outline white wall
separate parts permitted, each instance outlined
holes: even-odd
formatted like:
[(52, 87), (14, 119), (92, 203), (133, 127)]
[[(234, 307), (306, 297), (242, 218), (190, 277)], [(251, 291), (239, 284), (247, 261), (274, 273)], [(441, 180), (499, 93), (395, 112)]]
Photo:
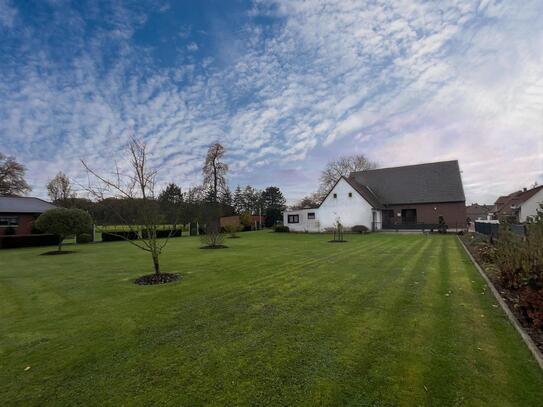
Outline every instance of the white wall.
[[(338, 218), (344, 227), (348, 228), (357, 225), (365, 225), (370, 231), (372, 228), (374, 208), (366, 201), (342, 178), (336, 185), (319, 208), (287, 211), (283, 214), (284, 218), (283, 223), (293, 231), (321, 232), (328, 228), (333, 228)], [(288, 215), (299, 215), (299, 223), (288, 223)], [(380, 226), (381, 218), (381, 211), (376, 211), (375, 221)], [(315, 213), (315, 220), (308, 219), (307, 215), (312, 212)]]
[(526, 222), (526, 218), (532, 216), (530, 217), (535, 217), (539, 208), (540, 210), (540, 204), (543, 203), (543, 188), (536, 193), (536, 194), (526, 201), (521, 205), (520, 210), (519, 218), (520, 222)]
[[(288, 226), (291, 231), (308, 232), (317, 232), (321, 231), (319, 217), (318, 213), (319, 209), (315, 208), (316, 209), (305, 209), (301, 210), (285, 211), (283, 214), (283, 225)], [(288, 215), (299, 215), (299, 223), (288, 223)], [(308, 213), (315, 213), (315, 219), (308, 219)]]
[[(357, 225), (364, 225), (371, 231), (373, 218), (373, 209), (369, 203), (361, 197), (357, 191), (345, 180), (341, 179), (336, 185), (322, 204), (319, 209), (318, 215), (320, 222), (321, 229), (333, 227), (338, 218), (343, 226), (347, 228)], [(348, 197), (350, 192), (353, 197)], [(334, 198), (334, 194), (337, 194), (337, 198)]]

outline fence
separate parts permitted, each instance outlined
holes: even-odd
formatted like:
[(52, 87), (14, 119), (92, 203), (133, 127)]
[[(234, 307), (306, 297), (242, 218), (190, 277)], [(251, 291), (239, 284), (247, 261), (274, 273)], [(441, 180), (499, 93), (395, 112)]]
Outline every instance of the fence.
[[(506, 225), (500, 225), (499, 221), (475, 221), (475, 232), (479, 233), (494, 237), (497, 237), (500, 229), (506, 227)], [(513, 233), (519, 236), (523, 237), (527, 235), (527, 230), (525, 225), (521, 224), (509, 224), (509, 230)]]

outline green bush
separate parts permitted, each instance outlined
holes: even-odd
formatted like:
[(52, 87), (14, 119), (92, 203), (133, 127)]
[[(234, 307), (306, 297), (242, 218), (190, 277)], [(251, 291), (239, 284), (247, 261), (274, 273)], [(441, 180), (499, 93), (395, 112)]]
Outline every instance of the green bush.
[(76, 241), (79, 244), (84, 244), (92, 242), (92, 235), (88, 233), (82, 233), (78, 235), (77, 234)]
[(61, 249), (62, 242), (66, 236), (86, 233), (92, 228), (92, 220), (89, 214), (85, 211), (78, 209), (72, 209), (56, 208), (47, 211), (40, 215), (36, 221), (35, 224), (38, 229), (44, 232), (51, 233), (59, 236), (58, 250), (60, 251)]
[(290, 230), (288, 226), (280, 225), (276, 225), (274, 228), (274, 232), (282, 233), (286, 233), (290, 232)]
[(369, 230), (366, 226), (362, 225), (356, 225), (352, 227), (351, 227), (350, 231), (354, 233), (360, 233), (358, 234), (367, 233)]
[(230, 238), (235, 238), (240, 237), (236, 234), (241, 231), (242, 231), (243, 227), (239, 224), (231, 223), (227, 224), (223, 227), (223, 228), (226, 233), (228, 233)]

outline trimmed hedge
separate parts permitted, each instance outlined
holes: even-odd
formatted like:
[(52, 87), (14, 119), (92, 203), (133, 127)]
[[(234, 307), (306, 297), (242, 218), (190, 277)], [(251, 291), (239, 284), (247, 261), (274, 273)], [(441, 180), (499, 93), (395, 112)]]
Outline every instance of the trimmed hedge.
[[(134, 240), (139, 239), (138, 233), (130, 231), (116, 231), (112, 232), (102, 232), (102, 242), (111, 241)], [(175, 230), (157, 230), (157, 238), (167, 238), (171, 232), (171, 237), (182, 237), (182, 229), (177, 229)], [(142, 231), (142, 235), (146, 237), (146, 231)]]
[(350, 231), (353, 233), (359, 233), (359, 234), (368, 232), (369, 230), (366, 226), (362, 225), (355, 225), (350, 228)]
[(128, 231), (118, 231), (114, 232), (102, 232), (102, 240), (103, 242), (112, 241), (135, 240), (139, 239), (138, 238), (138, 234), (134, 232)]
[(6, 249), (11, 248), (34, 247), (40, 246), (59, 245), (59, 236), (52, 234), (34, 234), (32, 235), (1, 236), (0, 237), (0, 248)]
[(282, 233), (286, 233), (290, 232), (290, 230), (288, 226), (280, 225), (278, 225), (274, 227), (274, 232)]
[(92, 235), (88, 233), (83, 233), (76, 236), (76, 242), (79, 244), (83, 244), (90, 243), (94, 240), (92, 240)]

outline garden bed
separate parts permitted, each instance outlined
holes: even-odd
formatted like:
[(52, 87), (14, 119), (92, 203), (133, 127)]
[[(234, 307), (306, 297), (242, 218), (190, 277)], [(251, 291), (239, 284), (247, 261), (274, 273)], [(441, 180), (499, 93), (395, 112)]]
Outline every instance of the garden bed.
[(531, 338), (539, 350), (543, 353), (543, 330), (534, 326), (531, 321), (527, 316), (521, 305), (522, 301), (521, 296), (521, 291), (509, 288), (504, 285), (499, 277), (499, 268), (492, 262), (485, 258), (485, 249), (477, 250), (478, 246), (487, 241), (486, 236), (475, 233), (470, 233), (462, 236), (459, 236), (463, 243), (492, 283), (519, 323), (526, 332)]
[(162, 273), (158, 274), (152, 273), (154, 274), (145, 275), (136, 279), (133, 283), (140, 285), (151, 285), (164, 284), (176, 281), (180, 279), (180, 275), (172, 273)]

